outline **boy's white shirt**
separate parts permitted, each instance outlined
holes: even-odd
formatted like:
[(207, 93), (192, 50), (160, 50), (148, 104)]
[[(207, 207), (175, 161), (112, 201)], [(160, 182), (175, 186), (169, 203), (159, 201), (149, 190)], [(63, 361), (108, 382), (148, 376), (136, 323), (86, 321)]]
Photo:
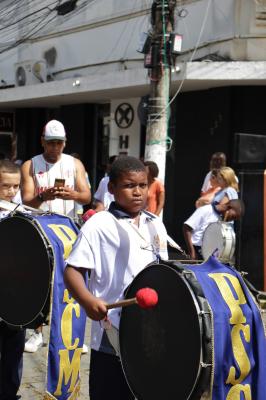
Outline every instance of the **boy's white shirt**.
[[(108, 303), (113, 303), (121, 300), (124, 296), (124, 291), (138, 273), (142, 270), (150, 263), (156, 260), (156, 253), (163, 259), (168, 259), (167, 246), (167, 234), (164, 225), (158, 217), (152, 218), (144, 213), (140, 214), (139, 227), (133, 225), (133, 220), (128, 218), (116, 219), (112, 214), (107, 211), (103, 211), (96, 214), (87, 221), (82, 227), (76, 242), (68, 259), (67, 263), (75, 267), (82, 268), (91, 269), (89, 289), (94, 296), (101, 298)], [(96, 350), (99, 349), (103, 333), (103, 329), (99, 322), (92, 321), (91, 347)], [(109, 310), (108, 317), (113, 325), (118, 328), (120, 319), (121, 308)], [(121, 237), (123, 244), (121, 247)]]
[(219, 216), (214, 210), (212, 205), (208, 204), (198, 208), (194, 211), (194, 213), (183, 223), (191, 227), (193, 231), (192, 234), (192, 241), (193, 245), (197, 246), (201, 246), (202, 244), (202, 240), (204, 232), (209, 224), (216, 222), (219, 220)]

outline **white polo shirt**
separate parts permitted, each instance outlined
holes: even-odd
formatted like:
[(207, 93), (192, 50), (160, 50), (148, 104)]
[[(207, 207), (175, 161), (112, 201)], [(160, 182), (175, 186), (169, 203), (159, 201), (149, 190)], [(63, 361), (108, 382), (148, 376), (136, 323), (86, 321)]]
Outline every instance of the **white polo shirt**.
[[(129, 218), (117, 218), (107, 211), (102, 211), (94, 215), (83, 225), (69, 257), (67, 263), (75, 267), (90, 269), (91, 271), (89, 289), (94, 296), (104, 299), (108, 303), (116, 302), (124, 298), (124, 291), (138, 273), (159, 256), (163, 259), (168, 259), (167, 246), (167, 235), (165, 227), (158, 217), (151, 217), (143, 212), (140, 216), (139, 227), (133, 224), (133, 220)], [(103, 330), (99, 322), (92, 321), (91, 346), (94, 350), (99, 350), (103, 334)], [(119, 326), (121, 307), (109, 311), (108, 316), (112, 324), (118, 329)]]
[(192, 244), (196, 246), (200, 246), (201, 248), (202, 242), (203, 234), (208, 225), (219, 220), (219, 216), (214, 210), (212, 205), (208, 204), (198, 208), (195, 211), (184, 223), (185, 224), (189, 226), (190, 226), (193, 231), (191, 239), (192, 239)]

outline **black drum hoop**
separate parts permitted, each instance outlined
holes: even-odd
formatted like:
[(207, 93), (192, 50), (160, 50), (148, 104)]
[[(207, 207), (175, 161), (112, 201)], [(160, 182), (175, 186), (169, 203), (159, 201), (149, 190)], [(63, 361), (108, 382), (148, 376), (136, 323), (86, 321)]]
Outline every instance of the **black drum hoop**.
[[(194, 289), (193, 284), (194, 274), (185, 268), (180, 262), (172, 261), (160, 261), (160, 264), (153, 263), (149, 265), (142, 271), (137, 276), (127, 290), (125, 297), (127, 298), (134, 297), (136, 291), (140, 288), (138, 284), (144, 282), (144, 286), (149, 285), (158, 291), (158, 288), (153, 286), (154, 282), (146, 282), (144, 278), (152, 278), (151, 274), (155, 271), (156, 266), (164, 271), (174, 271), (178, 281), (182, 282), (183, 289), (187, 292), (187, 295), (190, 299), (190, 307), (194, 308), (195, 328), (198, 335), (197, 342), (200, 348), (195, 358), (197, 359), (196, 364), (193, 369), (194, 381), (186, 394), (186, 399), (199, 399), (202, 393), (209, 389), (211, 368), (207, 368), (213, 364), (208, 360), (212, 359), (212, 355), (207, 357), (207, 352), (209, 355), (211, 348), (209, 345), (209, 335), (207, 335), (208, 348), (206, 351), (206, 345), (204, 337), (206, 329), (210, 324), (205, 322), (210, 318), (210, 310), (207, 302), (199, 285)], [(138, 400), (158, 400), (162, 395), (155, 390), (155, 393), (141, 393), (139, 388), (133, 386), (138, 385), (141, 379), (135, 378), (132, 379), (132, 375), (140, 373), (137, 371), (132, 372), (132, 366), (128, 365), (131, 361), (133, 366), (135, 361), (135, 349), (128, 351), (127, 347), (131, 346), (131, 340), (134, 348), (134, 339), (123, 337), (124, 333), (128, 331), (130, 337), (130, 330), (131, 326), (137, 330), (133, 323), (126, 320), (135, 317), (135, 324), (139, 324), (138, 313), (144, 312), (135, 307), (135, 312), (130, 311), (130, 307), (122, 309), (120, 328), (120, 347), (122, 366), (128, 383)], [(171, 392), (171, 398), (177, 398), (181, 400), (180, 393), (175, 393)], [(161, 380), (160, 385), (167, 386), (167, 383)], [(143, 358), (143, 364), (149, 365), (146, 359)], [(138, 332), (136, 336), (137, 343), (139, 343)], [(162, 294), (158, 293), (159, 301)], [(209, 363), (206, 369), (206, 359)], [(156, 376), (154, 382), (156, 385)], [(128, 328), (125, 324), (128, 323)], [(132, 358), (127, 360), (127, 357)]]

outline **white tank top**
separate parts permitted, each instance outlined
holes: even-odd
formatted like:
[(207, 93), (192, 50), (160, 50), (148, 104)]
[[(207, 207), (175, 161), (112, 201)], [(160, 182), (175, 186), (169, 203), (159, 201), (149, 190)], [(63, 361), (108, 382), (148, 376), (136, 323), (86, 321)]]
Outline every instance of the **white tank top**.
[[(36, 156), (32, 158), (32, 166), (33, 176), (35, 184), (35, 193), (36, 195), (42, 192), (49, 187), (53, 187), (56, 178), (65, 178), (65, 186), (72, 187), (70, 188), (75, 189), (75, 181), (76, 175), (75, 162), (73, 157), (69, 155), (62, 153), (60, 160), (53, 164), (47, 162), (44, 158), (42, 154)], [(76, 210), (77, 206), (73, 200), (68, 200), (56, 199), (49, 201), (43, 202), (40, 207), (41, 210), (48, 211), (63, 214), (73, 218), (77, 217), (76, 216)]]

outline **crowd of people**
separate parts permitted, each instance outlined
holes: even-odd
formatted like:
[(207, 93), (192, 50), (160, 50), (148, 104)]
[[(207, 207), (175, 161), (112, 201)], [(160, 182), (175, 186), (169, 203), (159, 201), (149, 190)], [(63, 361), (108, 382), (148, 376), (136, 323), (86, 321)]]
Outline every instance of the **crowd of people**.
[[(90, 220), (82, 225), (78, 237), (68, 258), (64, 276), (66, 286), (74, 298), (82, 305), (92, 322), (90, 376), (90, 400), (97, 400), (109, 398), (111, 392), (117, 400), (134, 399), (125, 379), (119, 359), (107, 335), (103, 324), (97, 322), (107, 318), (114, 329), (118, 330), (120, 315), (119, 309), (108, 310), (107, 305), (123, 298), (124, 291), (138, 273), (149, 263), (159, 259), (168, 259), (166, 229), (160, 217), (164, 206), (165, 198), (165, 190), (163, 184), (158, 178), (159, 170), (157, 164), (151, 160), (143, 162), (136, 158), (128, 156), (115, 156), (110, 157), (106, 173), (92, 199), (89, 181), (83, 164), (78, 158), (63, 153), (67, 139), (63, 123), (52, 119), (45, 126), (40, 139), (44, 152), (23, 163), (21, 169), (10, 160), (0, 160), (0, 200), (11, 201), (21, 192), (22, 204), (47, 212), (63, 214), (77, 220), (82, 206), (90, 204), (96, 213)], [(228, 221), (240, 218), (242, 210), (240, 202), (235, 202), (238, 198), (238, 180), (233, 170), (226, 165), (226, 156), (222, 153), (216, 153), (212, 156), (209, 172), (206, 177), (194, 212), (184, 223), (184, 235), (190, 259), (202, 259), (201, 248), (203, 232), (209, 224), (222, 218)], [(16, 400), (21, 378), (23, 351), (36, 352), (43, 342), (41, 325), (25, 344), (25, 329), (13, 329), (1, 320), (0, 325), (0, 400)], [(90, 270), (90, 282), (87, 288), (85, 276)], [(6, 217), (8, 211), (0, 211), (0, 218)]]

